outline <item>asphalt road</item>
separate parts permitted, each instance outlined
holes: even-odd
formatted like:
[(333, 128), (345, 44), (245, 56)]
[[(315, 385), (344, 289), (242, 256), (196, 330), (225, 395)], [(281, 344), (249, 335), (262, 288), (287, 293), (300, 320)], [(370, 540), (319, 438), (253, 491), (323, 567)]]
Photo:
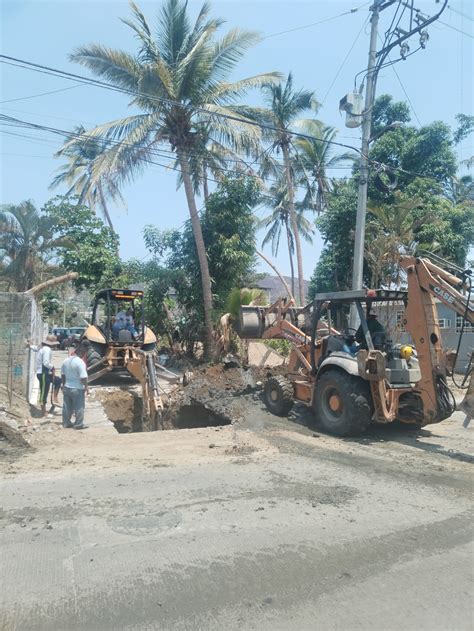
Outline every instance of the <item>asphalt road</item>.
[[(87, 445), (103, 434), (57, 431), (57, 435), (77, 443), (68, 455), (61, 443), (52, 441), (47, 461), (40, 450), (2, 468), (0, 527), (1, 558), (0, 623), (1, 630), (89, 631), (256, 629), (261, 630), (358, 629), (467, 631), (473, 628), (472, 589), (472, 458), (466, 446), (473, 433), (456, 417), (443, 427), (417, 433), (388, 428), (369, 433), (365, 440), (353, 441), (315, 435), (304, 424), (276, 422), (258, 414), (240, 428), (225, 428), (218, 432), (188, 430), (149, 435), (115, 435), (105, 440), (102, 456), (87, 457)], [(134, 457), (122, 463), (120, 454), (129, 440)], [(184, 436), (190, 456), (179, 454)]]

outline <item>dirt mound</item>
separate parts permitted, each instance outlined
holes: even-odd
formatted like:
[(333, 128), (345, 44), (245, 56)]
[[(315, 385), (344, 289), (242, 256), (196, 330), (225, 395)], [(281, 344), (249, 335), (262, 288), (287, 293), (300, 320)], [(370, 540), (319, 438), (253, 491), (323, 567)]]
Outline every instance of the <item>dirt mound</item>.
[(168, 429), (211, 426), (230, 424), (239, 419), (231, 408), (231, 404), (237, 396), (250, 393), (257, 390), (260, 384), (259, 371), (246, 367), (240, 367), (237, 362), (229, 360), (224, 363), (204, 366), (194, 371), (192, 381), (185, 387), (175, 392), (170, 399), (164, 415), (164, 428)]

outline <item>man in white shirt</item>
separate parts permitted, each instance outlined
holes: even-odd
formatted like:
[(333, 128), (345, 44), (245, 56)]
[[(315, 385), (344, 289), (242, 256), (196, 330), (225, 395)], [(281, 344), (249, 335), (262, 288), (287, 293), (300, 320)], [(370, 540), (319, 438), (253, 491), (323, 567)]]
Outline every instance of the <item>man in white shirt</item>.
[(46, 416), (46, 407), (48, 395), (54, 372), (54, 366), (52, 362), (52, 347), (57, 347), (59, 344), (55, 335), (47, 335), (40, 346), (37, 346), (27, 343), (27, 345), (32, 351), (37, 352), (36, 365), (36, 372), (40, 387), (40, 393), (39, 400), (40, 402), (42, 415)]
[[(61, 375), (63, 387), (63, 408), (62, 413), (63, 427), (67, 428), (82, 429), (88, 428), (84, 423), (85, 394), (88, 393), (86, 364), (81, 357), (87, 354), (90, 349), (90, 342), (84, 339), (77, 348), (72, 350), (71, 355), (63, 363), (61, 369)], [(74, 425), (71, 420), (73, 414), (76, 416)]]

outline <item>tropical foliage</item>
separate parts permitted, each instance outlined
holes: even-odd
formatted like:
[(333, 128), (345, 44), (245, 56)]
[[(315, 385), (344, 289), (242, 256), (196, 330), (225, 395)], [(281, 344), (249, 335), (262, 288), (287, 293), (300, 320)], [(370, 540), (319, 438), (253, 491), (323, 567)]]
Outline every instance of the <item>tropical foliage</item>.
[[(255, 221), (252, 208), (258, 203), (260, 193), (254, 178), (224, 179), (215, 192), (211, 193), (200, 219), (212, 282), (213, 300), (215, 307), (212, 314), (214, 324), (225, 309), (229, 294), (233, 288), (246, 286), (254, 274), (255, 262)], [(148, 291), (154, 294), (154, 302), (161, 302), (171, 295), (175, 302), (174, 319), (190, 350), (196, 341), (203, 339), (204, 316), (202, 286), (199, 271), (198, 256), (191, 223), (187, 222), (182, 231), (163, 231), (153, 226), (145, 226), (144, 235), (147, 249), (152, 254), (155, 266), (156, 277), (149, 285)]]
[(268, 109), (260, 114), (260, 120), (266, 124), (266, 138), (270, 143), (270, 149), (277, 154), (281, 152), (283, 159), (283, 174), (286, 184), (286, 193), (288, 201), (289, 222), (294, 241), (297, 262), (298, 278), (298, 297), (300, 304), (304, 304), (305, 299), (303, 261), (302, 256), (300, 234), (298, 229), (297, 214), (295, 200), (295, 187), (296, 181), (295, 174), (292, 164), (292, 156), (295, 152), (291, 131), (295, 126), (302, 124), (301, 115), (310, 109), (316, 110), (318, 105), (313, 92), (301, 89), (294, 91), (292, 74), (290, 72), (285, 83), (272, 83), (264, 86), (263, 93), (264, 101)]
[[(370, 157), (376, 164), (386, 165), (385, 175), (373, 167), (369, 183), (369, 191), (364, 276), (366, 284), (381, 285), (399, 284), (398, 257), (403, 253), (413, 253), (423, 250), (433, 251), (463, 267), (474, 240), (474, 207), (471, 192), (472, 181), (467, 177), (456, 179), (457, 164), (454, 145), (469, 129), (469, 120), (465, 117), (457, 118), (461, 126), (453, 136), (450, 129), (444, 123), (436, 122), (418, 129), (409, 125), (409, 111), (405, 103), (393, 103), (391, 97), (386, 95), (377, 99), (374, 109), (373, 139)], [(326, 245), (311, 280), (311, 292), (349, 288), (352, 263), (353, 237), (357, 200), (356, 182), (352, 180), (337, 186), (329, 197), (327, 211), (317, 222)]]
[(55, 234), (53, 229), (54, 221), (38, 212), (32, 201), (25, 201), (17, 205), (1, 205), (0, 210), (0, 281), (5, 289), (21, 292), (25, 291), (54, 275), (57, 267), (53, 264), (55, 254), (59, 246), (63, 244), (63, 240)]
[[(91, 187), (111, 172), (114, 185), (130, 181), (153, 162), (158, 148), (166, 144), (176, 157), (184, 186), (200, 270), (205, 327), (205, 340), (208, 348), (212, 343), (212, 283), (195, 194), (197, 181), (204, 171), (217, 166), (207, 159), (197, 167), (194, 161), (197, 155), (209, 156), (220, 149), (225, 153), (229, 150), (245, 153), (257, 145), (260, 135), (259, 128), (250, 124), (251, 108), (237, 105), (236, 101), (249, 89), (271, 83), (279, 75), (269, 73), (234, 81), (227, 80), (247, 49), (258, 42), (257, 34), (233, 28), (220, 39), (216, 39), (217, 32), (223, 24), (222, 20), (210, 17), (210, 6), (204, 2), (193, 24), (190, 17), (187, 2), (180, 0), (164, 0), (159, 11), (156, 28), (152, 28), (138, 6), (131, 2), (131, 18), (123, 20), (137, 39), (138, 49), (135, 55), (96, 44), (77, 48), (70, 58), (87, 67), (95, 74), (120, 88), (137, 93), (129, 105), (142, 111), (88, 130), (88, 136), (113, 141), (95, 162)], [(206, 151), (211, 143), (213, 150)]]
[(103, 142), (99, 138), (88, 136), (83, 126), (78, 126), (73, 131), (73, 137), (54, 155), (65, 158), (69, 161), (59, 168), (59, 172), (51, 183), (50, 188), (55, 188), (65, 184), (67, 188), (66, 195), (78, 196), (78, 204), (86, 204), (93, 210), (100, 210), (108, 226), (113, 230), (113, 224), (107, 203), (107, 199), (124, 202), (118, 186), (109, 172), (104, 172), (99, 168), (101, 156), (108, 144)]

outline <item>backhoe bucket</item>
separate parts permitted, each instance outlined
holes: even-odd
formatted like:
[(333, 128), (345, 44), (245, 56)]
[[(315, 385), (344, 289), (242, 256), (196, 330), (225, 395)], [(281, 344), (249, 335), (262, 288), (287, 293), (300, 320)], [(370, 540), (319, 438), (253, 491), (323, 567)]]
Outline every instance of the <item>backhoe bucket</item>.
[(262, 308), (257, 306), (241, 306), (239, 316), (239, 320), (236, 327), (238, 335), (242, 338), (247, 339), (259, 339), (261, 338), (265, 328), (265, 323)]
[[(276, 311), (270, 311), (268, 307), (258, 306), (240, 306), (239, 321), (234, 326), (237, 333), (242, 339), (261, 339), (266, 330), (276, 325), (280, 317)], [(304, 331), (306, 326), (309, 326), (309, 319), (307, 324), (303, 308), (290, 307), (281, 317)]]

